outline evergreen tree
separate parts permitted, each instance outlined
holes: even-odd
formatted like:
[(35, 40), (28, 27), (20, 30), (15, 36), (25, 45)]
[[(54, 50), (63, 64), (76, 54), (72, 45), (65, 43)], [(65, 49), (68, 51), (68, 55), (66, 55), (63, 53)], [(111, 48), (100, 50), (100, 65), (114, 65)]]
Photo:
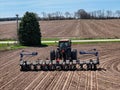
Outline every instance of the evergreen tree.
[(19, 26), (18, 35), (19, 43), (23, 45), (30, 46), (42, 45), (41, 44), (41, 34), (39, 26), (39, 23), (37, 19), (37, 15), (35, 13), (27, 12), (26, 12), (22, 19), (20, 23), (20, 28)]

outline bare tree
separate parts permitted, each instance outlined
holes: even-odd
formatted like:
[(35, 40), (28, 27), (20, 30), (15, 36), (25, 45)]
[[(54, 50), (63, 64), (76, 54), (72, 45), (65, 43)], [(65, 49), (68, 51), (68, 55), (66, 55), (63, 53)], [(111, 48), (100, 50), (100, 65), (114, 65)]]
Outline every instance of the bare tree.
[(43, 19), (47, 18), (47, 14), (44, 12), (41, 13), (43, 17)]
[(90, 13), (90, 18), (92, 19), (96, 19), (97, 17), (97, 11), (93, 11), (91, 12)]
[(78, 13), (76, 12), (74, 12), (74, 18), (77, 19), (78, 19)]
[(57, 19), (61, 19), (62, 17), (62, 12), (57, 11), (56, 13), (55, 11), (56, 17)]
[(66, 19), (68, 19), (70, 17), (70, 13), (69, 12), (65, 12)]
[(47, 14), (48, 20), (52, 20), (52, 14), (50, 13)]
[(104, 10), (98, 10), (97, 13), (98, 18), (101, 19), (105, 18), (104, 15)]
[(108, 18), (112, 17), (112, 11), (108, 10), (106, 11), (107, 15), (107, 19)]
[(116, 13), (118, 18), (120, 18), (120, 10), (117, 10)]
[(89, 14), (83, 9), (81, 9), (77, 11), (78, 18), (85, 19), (90, 18), (90, 14)]

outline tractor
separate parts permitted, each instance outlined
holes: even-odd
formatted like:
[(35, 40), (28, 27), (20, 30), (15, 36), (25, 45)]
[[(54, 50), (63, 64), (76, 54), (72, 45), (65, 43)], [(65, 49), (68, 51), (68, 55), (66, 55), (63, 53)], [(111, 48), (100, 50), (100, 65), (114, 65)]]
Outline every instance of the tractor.
[(64, 60), (64, 61), (68, 60), (72, 61), (73, 60), (77, 60), (77, 50), (75, 49), (72, 50), (71, 45), (71, 40), (67, 39), (62, 39), (58, 41), (58, 43), (57, 50), (51, 50), (50, 53), (50, 60)]
[[(24, 60), (23, 57), (26, 56), (35, 56), (39, 54), (36, 52), (32, 52), (24, 51), (24, 49), (21, 53), (20, 51), (20, 65), (21, 69), (19, 70), (24, 71), (29, 71), (34, 70), (32, 71), (36, 70), (34, 71), (43, 70), (44, 71), (49, 70), (51, 71), (56, 70), (97, 70), (97, 65), (101, 64), (99, 62), (99, 54), (97, 50), (96, 49), (92, 49), (88, 51), (80, 51), (79, 54), (82, 55), (91, 54), (95, 56), (96, 57), (95, 59), (83, 60), (78, 60), (77, 55), (77, 51), (76, 49), (72, 49), (71, 46), (71, 40), (67, 39), (62, 39), (58, 41), (58, 45), (56, 50), (51, 50), (50, 53), (50, 58), (46, 59), (47, 60), (43, 60), (37, 59), (39, 60), (33, 60), (35, 61), (31, 62), (28, 60)], [(79, 66), (79, 68), (76, 67)], [(87, 68), (84, 68), (85, 67)]]

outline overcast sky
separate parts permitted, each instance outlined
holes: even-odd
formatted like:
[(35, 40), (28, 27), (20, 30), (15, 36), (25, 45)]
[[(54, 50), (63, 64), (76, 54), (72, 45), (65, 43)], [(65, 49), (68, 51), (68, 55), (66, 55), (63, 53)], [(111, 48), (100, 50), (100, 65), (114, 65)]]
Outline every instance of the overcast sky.
[(110, 10), (114, 11), (116, 10), (120, 10), (120, 0), (0, 0), (0, 18), (5, 17), (14, 17), (16, 13), (17, 14), (20, 14), (18, 15), (23, 16), (23, 14), (27, 11), (34, 12), (38, 14), (40, 17), (42, 11), (43, 12), (48, 12), (46, 13), (58, 11), (63, 12), (63, 13), (67, 11), (72, 12), (74, 12), (78, 10), (79, 9), (85, 9), (86, 11), (103, 10)]

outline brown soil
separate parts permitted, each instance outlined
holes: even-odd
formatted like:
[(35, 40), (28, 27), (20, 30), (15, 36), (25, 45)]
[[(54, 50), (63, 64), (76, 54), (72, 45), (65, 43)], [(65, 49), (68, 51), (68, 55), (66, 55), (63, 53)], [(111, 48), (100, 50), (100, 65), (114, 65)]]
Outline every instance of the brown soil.
[[(99, 68), (101, 68), (100, 70), (96, 71), (50, 71), (44, 72), (46, 71), (40, 71), (36, 72), (34, 71), (24, 72), (20, 72), (19, 61), (19, 54), (21, 50), (16, 50), (0, 52), (0, 90), (34, 90), (32, 89), (37, 90), (119, 90), (120, 88), (120, 43), (116, 43), (112, 44), (113, 43), (109, 43), (105, 44), (93, 44), (73, 45), (73, 48), (75, 48), (79, 50), (88, 50), (92, 48), (97, 48), (100, 54), (100, 64)], [(42, 48), (34, 47), (30, 47), (24, 50), (35, 51), (39, 52), (39, 55), (31, 58), (35, 59), (39, 58), (44, 59), (47, 57), (49, 57), (49, 50), (57, 48), (54, 46), (51, 46)], [(82, 56), (78, 55), (79, 59), (81, 59), (81, 60), (85, 58), (85, 56)]]
[[(88, 38), (120, 38), (120, 20), (58, 20), (54, 21), (41, 21), (40, 24), (42, 35), (44, 37), (53, 37), (51, 38), (57, 37), (64, 38), (62, 37), (67, 37), (67, 38), (71, 37)], [(12, 39), (16, 38), (16, 22), (0, 22), (0, 39)]]

